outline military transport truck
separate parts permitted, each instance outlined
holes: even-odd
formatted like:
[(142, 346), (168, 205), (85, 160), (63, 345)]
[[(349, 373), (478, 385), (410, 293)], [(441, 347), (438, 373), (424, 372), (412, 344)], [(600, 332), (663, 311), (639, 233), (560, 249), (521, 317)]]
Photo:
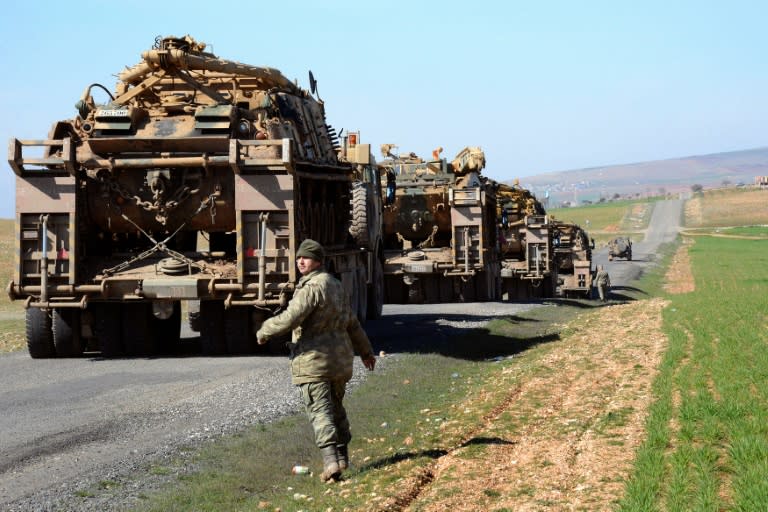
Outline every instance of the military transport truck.
[(98, 83), (87, 86), (78, 103), (75, 118), (55, 122), (45, 140), (10, 140), (9, 163), (16, 176), (16, 254), (13, 280), (7, 288), (12, 299), (25, 301), (28, 349), (32, 357), (76, 356), (86, 350), (100, 350), (105, 356), (152, 353), (159, 349), (172, 350), (179, 340), (181, 301), (191, 301), (191, 319), (199, 331), (205, 353), (248, 352), (255, 348), (255, 332), (264, 319), (287, 304), (298, 278), (293, 253), (303, 239), (314, 238), (326, 247), (328, 269), (340, 278), (360, 318), (380, 316), (383, 298), (381, 247), (381, 185), (369, 145), (361, 144), (357, 132), (341, 138), (327, 123), (323, 101), (316, 97), (316, 83), (310, 71), (310, 91), (305, 91), (273, 68), (257, 67), (218, 58), (192, 37), (159, 37), (138, 64), (121, 72), (114, 93)]
[(508, 300), (522, 300), (534, 297), (552, 297), (556, 294), (558, 274), (553, 245), (553, 225), (543, 206), (530, 191), (516, 183), (512, 185), (498, 184), (497, 193), (497, 219), (500, 236), (500, 274), (502, 282), (502, 291)]
[(381, 146), (384, 160), (379, 163), (383, 180), (386, 173), (383, 238), (384, 246), (385, 301), (389, 303), (428, 303), (493, 300), (499, 297), (499, 271), (495, 222), (496, 200), (493, 186), (480, 174), (485, 164), (484, 153), (478, 148), (466, 147), (450, 162), (440, 156), (442, 148), (434, 151), (431, 160), (424, 160), (413, 153), (393, 154), (394, 145), (386, 144)]
[(594, 241), (590, 239), (586, 231), (576, 224), (552, 219), (551, 223), (553, 231), (553, 244), (555, 263), (558, 279), (556, 292), (557, 296), (590, 298), (593, 274), (592, 261), (592, 251), (594, 247)]
[(608, 258), (610, 262), (615, 258), (623, 258), (629, 261), (632, 261), (632, 243), (630, 239), (626, 237), (616, 237), (608, 242)]

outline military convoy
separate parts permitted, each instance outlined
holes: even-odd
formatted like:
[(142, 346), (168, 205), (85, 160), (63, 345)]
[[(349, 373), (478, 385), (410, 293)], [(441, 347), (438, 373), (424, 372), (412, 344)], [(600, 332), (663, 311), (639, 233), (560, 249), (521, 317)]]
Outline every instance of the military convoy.
[(390, 303), (441, 302), (492, 300), (499, 298), (497, 283), (499, 273), (495, 219), (496, 200), (494, 184), (481, 175), (485, 162), (484, 154), (477, 148), (465, 148), (450, 162), (440, 156), (441, 150), (434, 150), (432, 160), (425, 160), (412, 153), (397, 155), (391, 153), (394, 145), (382, 145), (383, 162), (378, 163), (387, 182), (384, 187), (383, 246), (385, 285), (385, 301)]
[[(25, 301), (27, 347), (32, 358), (77, 356), (86, 350), (99, 350), (105, 357), (173, 351), (179, 344), (183, 303), (191, 329), (199, 331), (202, 350), (208, 354), (255, 352), (255, 333), (263, 321), (287, 305), (298, 279), (294, 253), (302, 239), (313, 238), (326, 247), (326, 267), (340, 279), (360, 320), (381, 316), (383, 303), (476, 301), (589, 294), (592, 276), (590, 240), (581, 227), (553, 220), (531, 193), (517, 185), (500, 184), (482, 175), (486, 157), (478, 147), (466, 147), (450, 163), (437, 149), (428, 161), (413, 154), (393, 154), (394, 145), (382, 145), (383, 160), (377, 163), (357, 132), (339, 134), (329, 125), (311, 71), (309, 90), (304, 90), (273, 68), (257, 67), (218, 58), (192, 37), (159, 37), (138, 64), (121, 72), (113, 93), (101, 84), (88, 85), (76, 105), (76, 117), (55, 122), (45, 140), (11, 140), (8, 161), (16, 176), (16, 255), (13, 278), (7, 289), (11, 299)], [(95, 101), (96, 89), (105, 100)]]
[(592, 284), (592, 242), (580, 226), (554, 220), (531, 192), (519, 186), (502, 184), (481, 175), (486, 160), (482, 149), (475, 147), (466, 147), (450, 162), (440, 156), (442, 148), (435, 149), (431, 160), (425, 160), (413, 153), (392, 154), (393, 144), (384, 144), (381, 152), (386, 158), (378, 164), (387, 180), (384, 189), (384, 251), (385, 303), (402, 303), (507, 300), (523, 300), (535, 297), (574, 296), (589, 297)]
[[(293, 255), (301, 240), (311, 237), (326, 246), (328, 268), (340, 278), (360, 319), (381, 315), (383, 297), (380, 176), (368, 144), (361, 144), (358, 132), (340, 138), (326, 122), (324, 103), (315, 97), (315, 82), (310, 72), (310, 91), (303, 90), (276, 70), (221, 59), (206, 51), (205, 45), (187, 36), (158, 38), (138, 64), (121, 72), (114, 94), (98, 83), (87, 86), (78, 104), (76, 118), (55, 122), (46, 140), (11, 140), (9, 163), (16, 175), (16, 257), (13, 280), (7, 288), (12, 299), (25, 300), (28, 350), (33, 357), (75, 356), (87, 349), (101, 350), (104, 355), (145, 354), (174, 349), (179, 340), (181, 303), (188, 300), (192, 327), (199, 329), (202, 349), (211, 354), (255, 351), (255, 332), (262, 321), (288, 302), (298, 278)], [(93, 93), (98, 87), (109, 99), (97, 104)]]

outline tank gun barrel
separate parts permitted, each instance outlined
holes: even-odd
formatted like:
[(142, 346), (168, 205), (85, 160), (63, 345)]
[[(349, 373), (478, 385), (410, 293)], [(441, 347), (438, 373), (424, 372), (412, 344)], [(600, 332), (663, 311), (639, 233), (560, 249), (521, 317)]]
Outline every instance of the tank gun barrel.
[(144, 61), (120, 73), (119, 79), (125, 83), (134, 85), (140, 82), (148, 74), (157, 69), (204, 70), (253, 77), (259, 79), (268, 88), (275, 87), (285, 89), (294, 93), (300, 93), (300, 89), (277, 69), (266, 67), (253, 66), (229, 60), (221, 59), (211, 54), (197, 54), (177, 48), (170, 49), (154, 49), (143, 52), (142, 57)]

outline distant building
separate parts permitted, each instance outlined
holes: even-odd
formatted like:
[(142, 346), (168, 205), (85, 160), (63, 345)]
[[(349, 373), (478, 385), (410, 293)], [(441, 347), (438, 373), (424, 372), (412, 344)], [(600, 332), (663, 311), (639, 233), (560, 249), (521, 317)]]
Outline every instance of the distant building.
[(755, 179), (755, 185), (761, 187), (768, 187), (768, 176), (756, 176)]

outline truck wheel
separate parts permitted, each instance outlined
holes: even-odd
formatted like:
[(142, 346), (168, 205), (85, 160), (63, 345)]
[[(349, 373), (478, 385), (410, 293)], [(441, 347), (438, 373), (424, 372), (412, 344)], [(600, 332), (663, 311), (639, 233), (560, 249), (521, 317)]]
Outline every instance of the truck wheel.
[(76, 357), (82, 355), (83, 351), (80, 324), (80, 311), (75, 309), (54, 309), (52, 317), (52, 331), (53, 341), (57, 355), (60, 357)]
[(88, 307), (93, 307), (93, 313), (94, 321), (93, 330), (103, 357), (109, 358), (124, 355), (124, 349), (122, 339), (122, 331), (120, 311), (120, 304), (110, 303), (100, 303)]
[(56, 356), (55, 346), (53, 342), (52, 326), (51, 317), (48, 311), (40, 308), (28, 308), (26, 311), (26, 337), (28, 349), (30, 356), (35, 359), (40, 358), (50, 358)]
[(360, 182), (355, 182), (352, 186), (352, 197), (351, 201), (352, 211), (352, 217), (349, 232), (359, 247), (369, 248), (370, 242), (368, 219), (368, 210), (367, 189), (364, 183)]
[(227, 346), (224, 334), (224, 313), (225, 313), (223, 301), (219, 300), (200, 301), (200, 343), (203, 354), (210, 355), (218, 355), (225, 354), (227, 350)]

